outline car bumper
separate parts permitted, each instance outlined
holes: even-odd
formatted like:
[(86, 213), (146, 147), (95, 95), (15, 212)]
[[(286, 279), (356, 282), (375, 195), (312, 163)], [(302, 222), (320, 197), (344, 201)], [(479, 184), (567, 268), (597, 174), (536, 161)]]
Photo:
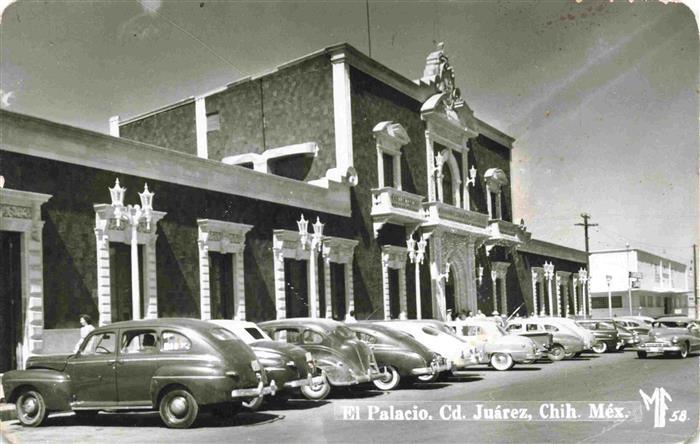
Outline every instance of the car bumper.
[(512, 352), (511, 356), (515, 362), (533, 361), (540, 359), (544, 357), (543, 353), (536, 351), (525, 351), (523, 352)]
[(278, 389), (276, 384), (273, 379), (268, 386), (264, 386), (262, 381), (259, 382), (258, 387), (254, 388), (236, 389), (231, 392), (231, 398), (237, 399), (238, 398), (253, 398), (261, 396), (270, 395), (274, 396)]
[(447, 362), (443, 364), (435, 364), (428, 367), (415, 368), (411, 370), (411, 374), (415, 376), (428, 375), (439, 373), (450, 370), (452, 367), (450, 362)]
[(670, 344), (662, 343), (664, 344), (658, 343), (653, 344), (642, 344), (638, 346), (638, 351), (644, 351), (648, 353), (654, 353), (675, 352), (680, 352), (682, 348), (678, 345)]
[(312, 386), (320, 384), (324, 382), (324, 377), (321, 375), (314, 377), (313, 378), (310, 374), (307, 378), (289, 381), (284, 384), (284, 388), (296, 388), (304, 386)]

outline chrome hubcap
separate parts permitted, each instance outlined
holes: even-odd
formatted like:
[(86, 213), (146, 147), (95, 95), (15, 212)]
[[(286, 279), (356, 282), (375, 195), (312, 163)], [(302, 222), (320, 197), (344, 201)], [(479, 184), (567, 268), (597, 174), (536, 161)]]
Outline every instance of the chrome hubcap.
[(38, 408), (38, 406), (37, 402), (35, 398), (32, 397), (27, 399), (22, 403), (22, 408), (23, 412), (27, 415), (33, 415), (37, 412)]
[(186, 398), (179, 396), (172, 399), (169, 404), (169, 409), (174, 416), (181, 418), (187, 413), (188, 408), (188, 404)]

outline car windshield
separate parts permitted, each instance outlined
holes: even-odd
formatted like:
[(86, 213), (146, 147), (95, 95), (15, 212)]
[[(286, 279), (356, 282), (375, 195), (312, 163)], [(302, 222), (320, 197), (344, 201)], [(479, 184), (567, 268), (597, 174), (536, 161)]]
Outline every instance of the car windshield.
[(593, 322), (583, 322), (579, 321), (578, 324), (583, 327), (590, 330), (594, 330), (596, 328), (596, 324)]
[(607, 322), (598, 322), (598, 328), (601, 329), (615, 329), (615, 325), (611, 322)]
[(345, 339), (351, 339), (355, 337), (355, 336), (351, 330), (344, 326), (339, 326), (335, 328), (334, 333)]
[(652, 327), (657, 328), (685, 328), (688, 326), (688, 322), (682, 321), (657, 321), (652, 324)]

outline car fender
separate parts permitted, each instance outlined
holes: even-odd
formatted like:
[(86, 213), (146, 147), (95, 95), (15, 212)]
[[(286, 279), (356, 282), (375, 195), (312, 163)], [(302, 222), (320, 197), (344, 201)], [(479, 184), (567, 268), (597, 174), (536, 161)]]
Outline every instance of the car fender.
[(222, 402), (228, 399), (228, 392), (234, 385), (234, 380), (224, 374), (221, 368), (203, 366), (198, 363), (193, 365), (179, 364), (163, 366), (158, 369), (151, 380), (150, 395), (155, 406), (162, 392), (167, 386), (176, 385), (183, 386), (196, 398), (198, 403), (203, 404)]
[(425, 361), (419, 354), (406, 349), (390, 348), (392, 349), (375, 347), (374, 352), (375, 358), (379, 367), (387, 365), (396, 368), (401, 376), (407, 376), (412, 375), (411, 371), (415, 368), (429, 367), (430, 363)]
[(15, 402), (21, 391), (22, 387), (30, 386), (40, 392), (44, 398), (48, 410), (62, 411), (66, 410), (70, 410), (70, 402), (72, 390), (70, 377), (66, 374), (57, 370), (45, 369), (31, 369), (27, 370), (14, 370), (5, 373), (2, 378), (3, 389), (9, 403)]

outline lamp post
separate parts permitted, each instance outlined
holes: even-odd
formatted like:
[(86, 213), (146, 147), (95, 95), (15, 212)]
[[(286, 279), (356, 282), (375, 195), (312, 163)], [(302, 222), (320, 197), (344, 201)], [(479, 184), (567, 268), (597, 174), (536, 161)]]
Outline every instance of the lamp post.
[(554, 274), (554, 265), (550, 262), (545, 262), (543, 266), (545, 278), (547, 279), (548, 283), (548, 294), (549, 312), (549, 316), (553, 316), (553, 310), (552, 287), (552, 281)]
[(609, 314), (609, 318), (612, 318), (612, 303), (611, 290), (611, 286), (612, 276), (610, 275), (606, 275), (606, 279), (608, 290), (608, 302)]
[(301, 246), (304, 250), (308, 248), (310, 251), (308, 273), (309, 303), (310, 317), (314, 318), (318, 317), (318, 288), (317, 269), (318, 253), (322, 250), (323, 232), (324, 225), (317, 216), (317, 221), (312, 225), (313, 231), (311, 235), (308, 231), (308, 222), (302, 214), (297, 223)]
[(580, 268), (578, 273), (579, 275), (579, 280), (581, 283), (581, 307), (584, 318), (587, 316), (587, 302), (586, 293), (588, 278), (587, 269)]
[(147, 184), (144, 184), (144, 191), (138, 194), (142, 205), (130, 205), (125, 206), (123, 204), (126, 187), (121, 187), (117, 178), (113, 188), (109, 188), (114, 217), (119, 228), (122, 220), (125, 220), (131, 228), (131, 276), (132, 298), (132, 319), (141, 319), (141, 303), (139, 277), (138, 240), (137, 234), (139, 225), (142, 220), (145, 221), (147, 230), (150, 231), (150, 224), (152, 220), (152, 205), (154, 194), (148, 190)]
[(407, 248), (410, 261), (415, 265), (415, 290), (416, 312), (416, 319), (422, 319), (421, 300), (420, 277), (420, 266), (423, 262), (427, 243), (422, 235), (417, 243), (412, 236), (407, 240)]

